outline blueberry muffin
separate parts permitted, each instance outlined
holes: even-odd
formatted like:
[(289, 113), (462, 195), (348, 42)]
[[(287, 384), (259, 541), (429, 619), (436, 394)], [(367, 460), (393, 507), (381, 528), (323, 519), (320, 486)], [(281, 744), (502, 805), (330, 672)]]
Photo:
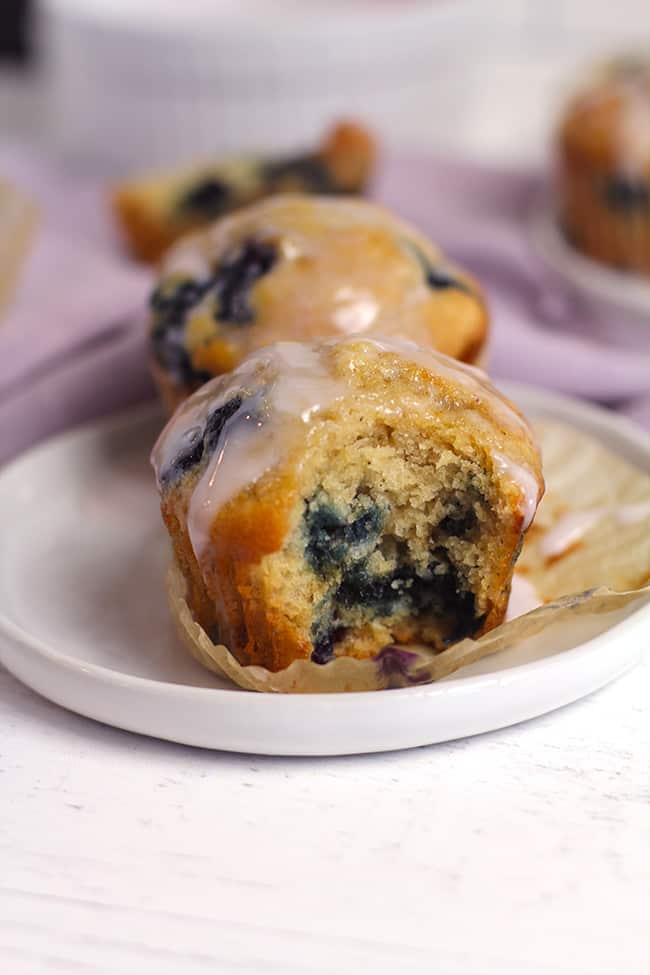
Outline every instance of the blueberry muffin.
[(321, 146), (313, 152), (273, 159), (256, 157), (224, 158), (165, 172), (155, 173), (117, 187), (113, 195), (113, 206), (131, 252), (140, 260), (156, 262), (172, 243), (185, 234), (209, 224), (217, 218), (264, 197), (283, 192), (318, 194), (362, 194), (369, 180), (375, 159), (375, 145), (369, 133), (356, 124), (343, 122), (335, 126), (326, 136)]
[(467, 274), (450, 264), (437, 248), (413, 228), (376, 205), (361, 200), (280, 195), (254, 205), (177, 244), (164, 259), (158, 285), (151, 298), (151, 349), (154, 374), (167, 405), (172, 408), (209, 378), (232, 369), (251, 351), (277, 341), (364, 333), (401, 336), (468, 362), (475, 362), (483, 349), (487, 328), (486, 308), (479, 287)]
[(650, 57), (646, 59), (627, 58), (619, 60), (602, 69), (589, 86), (576, 96), (570, 104), (561, 123), (557, 143), (557, 184), (560, 221), (568, 238), (575, 247), (594, 259), (617, 268), (650, 274)]
[(394, 644), (417, 642), (441, 649), (466, 636), (478, 636), (503, 621), (515, 562), (543, 491), (539, 452), (527, 423), (513, 405), (495, 390), (481, 371), (410, 343), (391, 339), (346, 338), (309, 343), (281, 342), (251, 354), (232, 374), (213, 379), (180, 407), (161, 435), (152, 456), (161, 497), (162, 515), (172, 540), (176, 562), (187, 583), (187, 600), (194, 618), (214, 641), (224, 643), (240, 662), (279, 671), (298, 658), (324, 664), (340, 654), (365, 659)]

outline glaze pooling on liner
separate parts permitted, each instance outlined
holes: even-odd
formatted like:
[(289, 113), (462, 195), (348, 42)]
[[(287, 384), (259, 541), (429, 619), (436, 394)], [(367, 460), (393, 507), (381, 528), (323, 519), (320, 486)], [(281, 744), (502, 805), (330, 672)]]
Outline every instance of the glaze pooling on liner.
[(639, 523), (650, 516), (650, 502), (639, 502), (630, 504), (606, 507), (604, 506), (572, 511), (565, 514), (545, 533), (540, 545), (541, 552), (546, 560), (551, 561), (560, 557), (577, 546), (598, 522), (607, 518), (622, 526)]
[[(189, 535), (196, 556), (200, 559), (208, 544), (211, 526), (220, 508), (248, 485), (256, 483), (268, 470), (278, 465), (291, 449), (305, 439), (310, 425), (319, 413), (344, 396), (349, 388), (345, 379), (334, 375), (331, 349), (363, 345), (365, 354), (391, 352), (424, 368), (435, 377), (461, 385), (476, 397), (477, 403), (485, 403), (510, 430), (530, 432), (527, 423), (493, 387), (481, 371), (405, 341), (348, 338), (310, 344), (280, 342), (249, 357), (238, 369), (207, 384), (180, 407), (161, 435), (151, 455), (160, 486), (169, 482), (168, 472), (189, 453), (201, 461), (201, 470), (191, 498), (188, 514)], [(539, 489), (535, 475), (503, 454), (495, 454), (495, 463), (501, 475), (517, 485), (521, 494), (521, 507), (525, 529), (534, 515)], [(210, 417), (236, 399), (237, 405), (225, 419), (209, 449), (199, 452), (195, 441), (209, 425)], [(410, 404), (393, 402), (372, 405), (377, 415), (410, 409)]]

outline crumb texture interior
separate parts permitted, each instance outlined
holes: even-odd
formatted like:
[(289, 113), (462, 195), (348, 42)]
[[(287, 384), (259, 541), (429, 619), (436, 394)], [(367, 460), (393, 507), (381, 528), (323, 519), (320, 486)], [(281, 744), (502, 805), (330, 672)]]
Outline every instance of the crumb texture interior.
[(478, 462), (461, 456), (442, 441), (425, 443), (408, 432), (379, 424), (371, 431), (360, 430), (348, 444), (324, 453), (322, 469), (314, 473), (293, 514), (294, 528), (282, 550), (265, 557), (259, 571), (274, 602), (283, 606), (295, 625), (310, 632), (312, 661), (322, 663), (353, 648), (356, 656), (370, 656), (392, 642), (422, 641), (442, 649), (447, 643), (480, 632), (494, 607), (493, 587), (511, 531), (502, 535), (498, 528), (505, 518), (494, 483)]

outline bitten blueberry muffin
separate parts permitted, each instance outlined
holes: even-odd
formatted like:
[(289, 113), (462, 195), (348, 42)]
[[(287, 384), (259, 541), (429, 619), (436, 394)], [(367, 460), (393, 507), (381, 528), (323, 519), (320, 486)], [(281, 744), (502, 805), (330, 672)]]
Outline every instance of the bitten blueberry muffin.
[(151, 348), (154, 374), (167, 405), (172, 408), (210, 377), (232, 370), (249, 352), (279, 340), (298, 340), (363, 333), (401, 336), (465, 361), (475, 361), (483, 349), (487, 328), (487, 312), (479, 287), (467, 274), (452, 265), (426, 238), (379, 206), (360, 200), (279, 195), (215, 223), (209, 230), (180, 242), (165, 258), (157, 287), (151, 299)]
[(570, 104), (562, 121), (557, 140), (557, 181), (559, 216), (566, 235), (574, 246), (596, 260), (618, 268), (650, 274), (650, 58), (623, 58), (605, 67)]
[(543, 491), (539, 453), (528, 425), (517, 409), (494, 389), (481, 371), (405, 341), (345, 338), (311, 343), (279, 343), (254, 353), (231, 374), (214, 379), (181, 406), (162, 433), (152, 455), (161, 497), (162, 514), (173, 544), (175, 559), (187, 583), (187, 601), (195, 619), (215, 642), (223, 642), (240, 662), (279, 671), (298, 658), (324, 664), (340, 655), (371, 659), (386, 646), (416, 641), (440, 649), (464, 637), (480, 635), (503, 621), (515, 562)]
[(314, 194), (363, 194), (371, 175), (376, 153), (373, 139), (367, 131), (353, 123), (341, 122), (327, 134), (320, 147), (314, 151), (281, 158), (266, 159), (252, 156), (219, 159), (166, 172), (155, 173), (117, 187), (113, 195), (113, 206), (129, 247), (136, 257), (149, 262), (156, 262), (174, 241), (185, 234), (209, 224), (219, 217), (269, 195), (286, 192)]

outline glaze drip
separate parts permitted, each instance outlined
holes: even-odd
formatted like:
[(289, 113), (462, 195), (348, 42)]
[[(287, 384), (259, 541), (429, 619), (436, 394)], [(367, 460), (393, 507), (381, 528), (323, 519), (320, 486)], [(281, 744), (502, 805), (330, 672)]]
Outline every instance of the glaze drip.
[[(199, 475), (191, 498), (188, 517), (190, 538), (196, 555), (200, 560), (208, 544), (212, 524), (221, 507), (242, 490), (254, 484), (305, 439), (311, 426), (332, 404), (350, 393), (354, 360), (349, 376), (335, 361), (337, 352), (362, 346), (365, 356), (391, 352), (426, 369), (433, 379), (425, 399), (419, 402), (369, 401), (366, 407), (379, 417), (415, 409), (434, 409), (437, 396), (442, 406), (448, 403), (450, 384), (459, 385), (471, 394), (471, 403), (486, 406), (505, 428), (531, 437), (527, 422), (491, 384), (481, 371), (410, 343), (396, 340), (357, 340), (349, 338), (309, 344), (282, 342), (266, 348), (249, 357), (238, 369), (207, 384), (180, 407), (161, 435), (151, 456), (161, 488), (170, 484), (170, 472), (179, 468), (185, 472), (193, 462), (199, 466)], [(531, 522), (541, 488), (535, 474), (510, 457), (505, 449), (492, 457), (499, 476), (518, 487), (524, 528)], [(323, 557), (316, 544), (314, 551), (317, 560)]]

